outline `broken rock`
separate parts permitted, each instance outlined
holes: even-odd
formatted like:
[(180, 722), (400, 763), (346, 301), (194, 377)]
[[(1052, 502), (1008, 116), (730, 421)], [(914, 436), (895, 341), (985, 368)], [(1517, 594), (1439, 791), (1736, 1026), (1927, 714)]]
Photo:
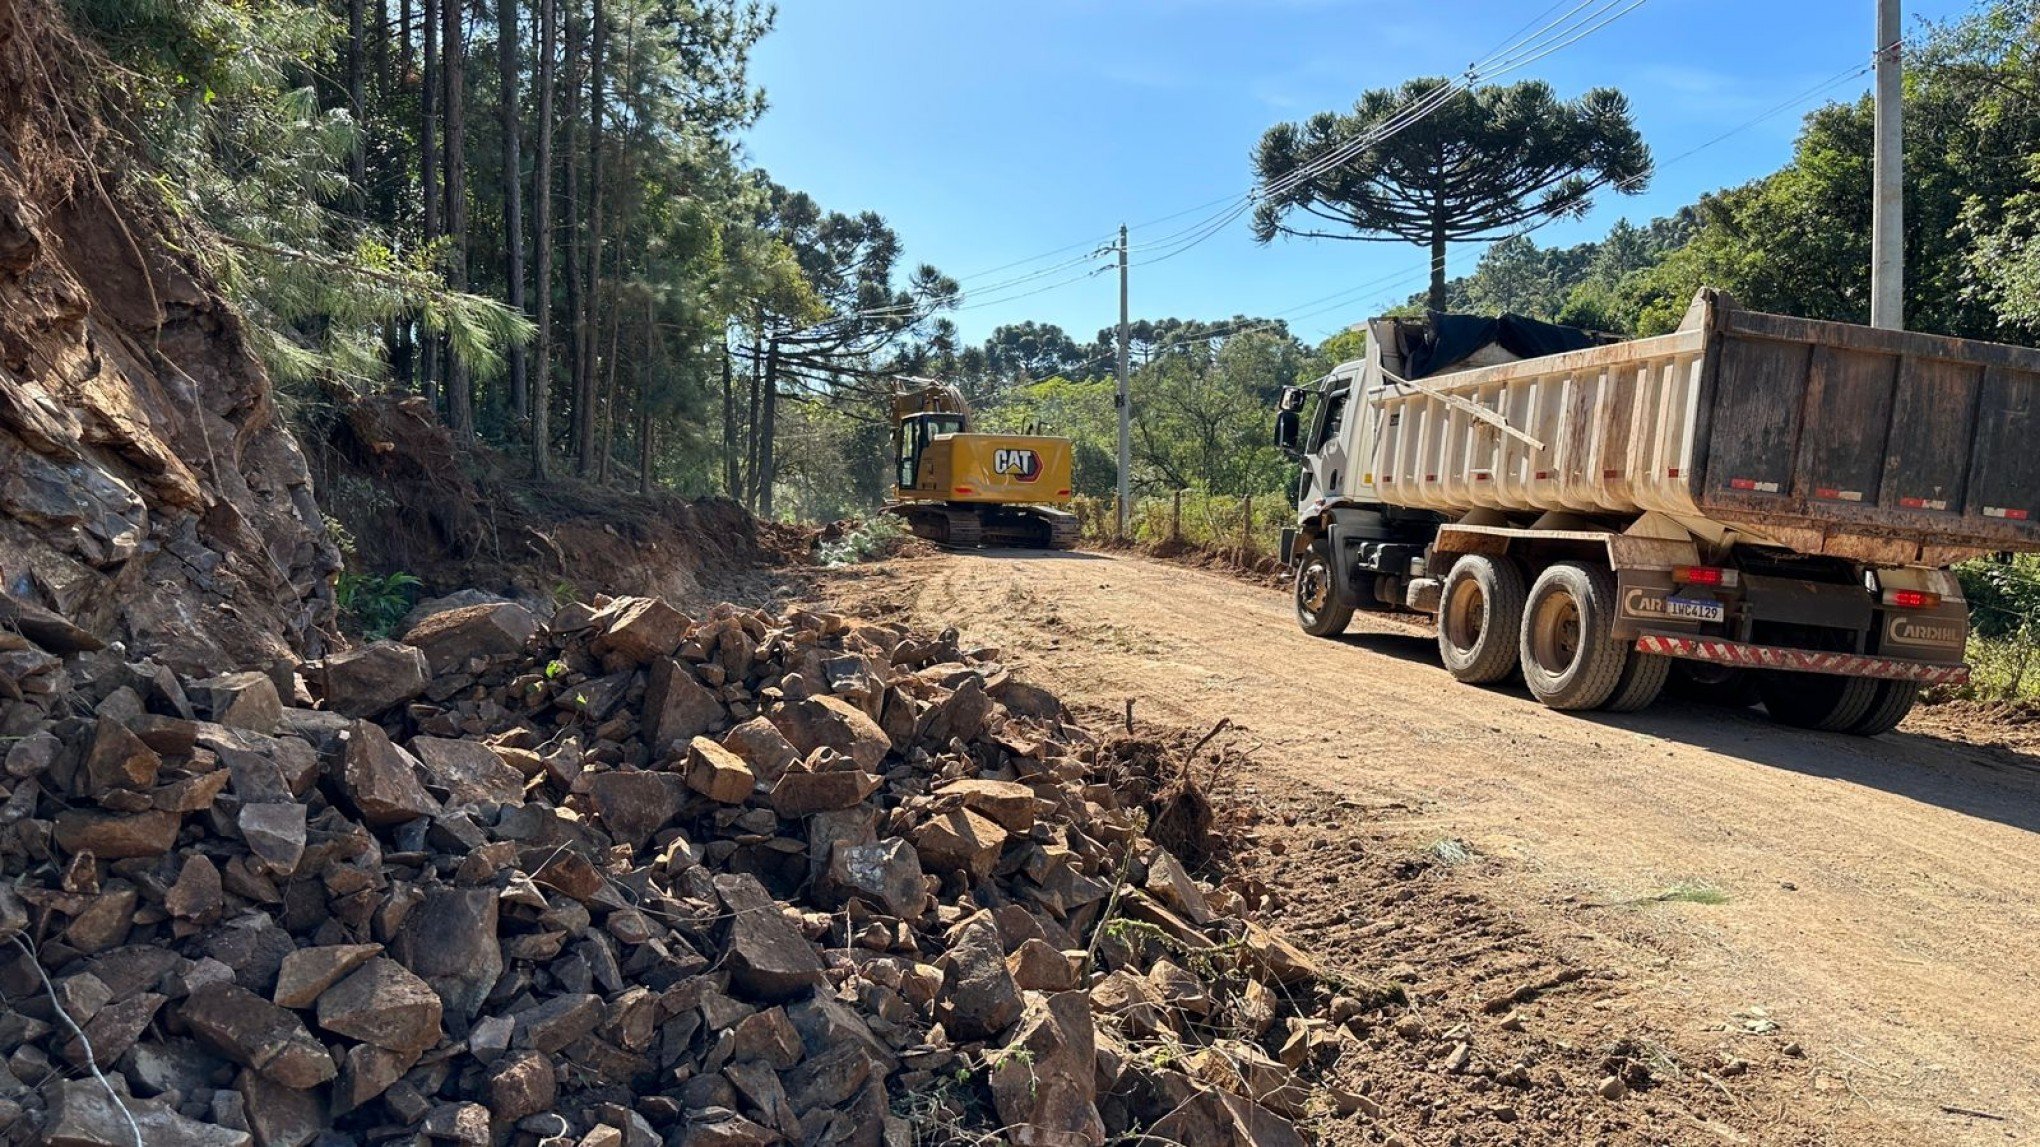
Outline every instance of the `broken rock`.
[(680, 777), (669, 773), (638, 771), (613, 771), (594, 775), (586, 780), (590, 800), (598, 819), (613, 838), (638, 850), (649, 843), (655, 833), (674, 819), (685, 803), (686, 785)]
[(709, 731), (725, 718), (725, 711), (719, 698), (701, 683), (686, 665), (671, 658), (660, 658), (652, 663), (645, 698), (645, 719), (651, 751), (659, 756), (676, 751), (697, 736)]
[(713, 887), (730, 915), (728, 955), (733, 985), (753, 998), (776, 1002), (791, 999), (822, 983), (822, 963), (814, 947), (786, 918), (780, 906), (757, 878), (748, 874), (724, 874), (713, 877)]
[(916, 852), (904, 841), (894, 838), (879, 842), (864, 844), (839, 842), (831, 849), (827, 877), (829, 885), (842, 897), (856, 896), (890, 915), (906, 921), (916, 920), (922, 915), (927, 901), (925, 880)]
[(102, 861), (160, 856), (174, 845), (182, 818), (178, 813), (154, 810), (127, 816), (90, 809), (66, 809), (56, 817), (54, 831), (55, 842), (72, 856), (88, 851)]
[(397, 824), (441, 811), (438, 802), (432, 799), (418, 779), (416, 762), (409, 753), (392, 743), (380, 727), (366, 720), (353, 723), (348, 732), (341, 779), (343, 790), (367, 823), (378, 827)]
[(1050, 996), (1029, 991), (1014, 1035), (996, 1056), (989, 1080), (997, 1113), (1015, 1147), (1069, 1147), (1073, 1144), (1102, 1145), (1107, 1133), (1096, 1106), (1097, 1063), (1092, 1019), (1087, 999), (1082, 992), (1069, 991)]
[(319, 996), (317, 1004), (317, 1023), (326, 1030), (396, 1052), (421, 1052), (438, 1041), (443, 1004), (430, 985), (394, 961), (376, 957)]
[(890, 739), (868, 715), (840, 698), (824, 695), (786, 703), (771, 714), (771, 720), (798, 752), (805, 756), (824, 746), (848, 756), (866, 771), (876, 771), (892, 747)]
[(233, 983), (210, 983), (193, 992), (180, 1010), (196, 1038), (222, 1055), (289, 1087), (310, 1088), (333, 1079), (338, 1070), (326, 1048), (308, 1032), (296, 1016)]
[(421, 650), (433, 675), (462, 671), (470, 660), (518, 654), (538, 627), (534, 616), (520, 605), (498, 601), (453, 609), (426, 617), (404, 635), (404, 643)]
[(996, 865), (1006, 839), (1006, 832), (991, 821), (966, 808), (958, 808), (932, 818), (913, 833), (912, 841), (923, 863), (938, 871), (962, 871), (973, 880), (981, 880), (989, 876)]
[(386, 640), (331, 655), (306, 673), (329, 711), (355, 718), (373, 717), (423, 694), (428, 684), (428, 666), (423, 652), (412, 646)]
[(991, 912), (983, 910), (954, 927), (949, 935), (949, 948), (936, 963), (944, 976), (936, 1010), (946, 1030), (955, 1038), (966, 1040), (989, 1039), (1012, 1024), (1020, 1015), (1024, 1003), (1004, 960), (1003, 947)]
[(520, 801), (524, 794), (524, 776), (504, 762), (491, 748), (477, 741), (418, 736), (411, 739), (410, 748), (424, 769), (431, 784), (448, 792), (447, 805), (456, 808), (482, 803), (508, 804)]
[(691, 740), (688, 751), (686, 779), (688, 786), (712, 800), (724, 804), (742, 804), (752, 795), (758, 779), (751, 767), (742, 757), (705, 737), (697, 736)]
[(335, 945), (301, 948), (286, 955), (282, 961), (273, 998), (275, 1004), (290, 1008), (311, 1008), (327, 989), (382, 952), (380, 944), (357, 945)]
[[(135, 1125), (140, 1127), (146, 1147), (252, 1147), (253, 1141), (248, 1132), (211, 1125), (185, 1116), (158, 1100), (129, 1098), (120, 1105), (98, 1082), (89, 1079), (62, 1081), (54, 1089), (41, 1142), (45, 1147), (133, 1147)], [(127, 1121), (132, 1114), (134, 1126)]]
[(670, 657), (679, 646), (689, 626), (688, 618), (658, 598), (626, 597), (616, 599), (595, 615), (593, 622), (602, 629), (590, 646), (597, 655), (615, 657), (631, 665), (646, 665), (655, 658)]

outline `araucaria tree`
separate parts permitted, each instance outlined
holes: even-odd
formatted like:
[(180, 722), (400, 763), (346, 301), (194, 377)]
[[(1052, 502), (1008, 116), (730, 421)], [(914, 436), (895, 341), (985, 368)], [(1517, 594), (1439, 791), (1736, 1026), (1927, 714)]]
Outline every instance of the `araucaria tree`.
[(1456, 92), (1412, 122), (1398, 112), (1433, 101), (1451, 80), (1428, 78), (1364, 93), (1350, 114), (1321, 113), (1302, 123), (1277, 124), (1264, 135), (1255, 154), (1256, 174), (1265, 193), (1253, 216), (1254, 236), (1264, 244), (1279, 235), (1414, 243), (1428, 247), (1431, 255), (1430, 305), (1441, 310), (1445, 304), (1446, 256), (1450, 243), (1497, 238), (1550, 219), (1583, 215), (1604, 186), (1629, 195), (1644, 190), (1651, 172), (1651, 156), (1634, 125), (1626, 97), (1614, 89), (1597, 88), (1572, 101), (1563, 101), (1542, 81)]

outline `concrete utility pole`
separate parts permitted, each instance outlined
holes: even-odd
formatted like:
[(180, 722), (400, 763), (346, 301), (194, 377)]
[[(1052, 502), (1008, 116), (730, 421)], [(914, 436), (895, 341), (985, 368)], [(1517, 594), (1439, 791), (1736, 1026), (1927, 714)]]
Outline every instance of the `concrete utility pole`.
[(1120, 316), (1117, 335), (1117, 386), (1116, 403), (1118, 415), (1118, 486), (1117, 531), (1119, 537), (1126, 537), (1130, 507), (1130, 470), (1131, 456), (1129, 370), (1128, 228), (1123, 224), (1119, 231), (1118, 258), (1120, 285)]
[(1900, 0), (1877, 0), (1877, 51), (1875, 68), (1874, 163), (1871, 326), (1894, 330), (1904, 329), (1903, 126)]

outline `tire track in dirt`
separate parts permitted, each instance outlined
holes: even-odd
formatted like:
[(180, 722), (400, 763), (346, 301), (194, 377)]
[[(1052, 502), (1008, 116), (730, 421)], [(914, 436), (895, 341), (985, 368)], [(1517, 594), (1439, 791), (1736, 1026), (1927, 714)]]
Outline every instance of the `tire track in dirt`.
[[(1804, 733), (1746, 714), (1663, 704), (1639, 715), (1584, 718), (1548, 712), (1517, 691), (1469, 689), (1444, 674), (1422, 629), (1361, 616), (1343, 641), (1316, 641), (1296, 630), (1285, 595), (1200, 571), (1130, 559), (1022, 553), (905, 560), (836, 587), (848, 599), (891, 599), (925, 621), (957, 625), (1046, 684), (1109, 706), (1136, 697), (1138, 712), (1188, 726), (1230, 716), (1263, 744), (1257, 759), (1289, 779), (1363, 797), (1415, 805), (1423, 834), (1458, 837), (1508, 863), (1497, 894), (1520, 899), (1549, 932), (1612, 936), (1628, 956), (1638, 989), (1684, 1011), (1692, 1025), (1731, 1025), (1758, 1007), (1812, 1058), (1814, 1102), (1832, 1108), (1839, 1142), (1999, 1142), (2040, 1132), (2040, 979), (2030, 958), (2040, 931), (2040, 776), (2030, 758), (1905, 733), (1866, 741)], [(1685, 883), (1718, 887), (1727, 903), (1608, 907)], [(1948, 1115), (1943, 1106), (1991, 1112), (2003, 1122)]]

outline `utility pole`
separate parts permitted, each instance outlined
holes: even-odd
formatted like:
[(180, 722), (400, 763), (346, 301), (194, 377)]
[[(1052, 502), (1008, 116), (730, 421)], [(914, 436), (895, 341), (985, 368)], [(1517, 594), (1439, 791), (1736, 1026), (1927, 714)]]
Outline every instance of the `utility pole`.
[(1900, 0), (1877, 0), (1877, 50), (1875, 68), (1874, 157), (1871, 326), (1882, 329), (1904, 329), (1903, 124)]
[(1118, 257), (1120, 288), (1120, 316), (1117, 334), (1117, 387), (1116, 402), (1118, 417), (1118, 461), (1117, 536), (1126, 537), (1130, 508), (1130, 456), (1129, 327), (1128, 271), (1129, 263), (1128, 228), (1123, 224), (1119, 230)]

